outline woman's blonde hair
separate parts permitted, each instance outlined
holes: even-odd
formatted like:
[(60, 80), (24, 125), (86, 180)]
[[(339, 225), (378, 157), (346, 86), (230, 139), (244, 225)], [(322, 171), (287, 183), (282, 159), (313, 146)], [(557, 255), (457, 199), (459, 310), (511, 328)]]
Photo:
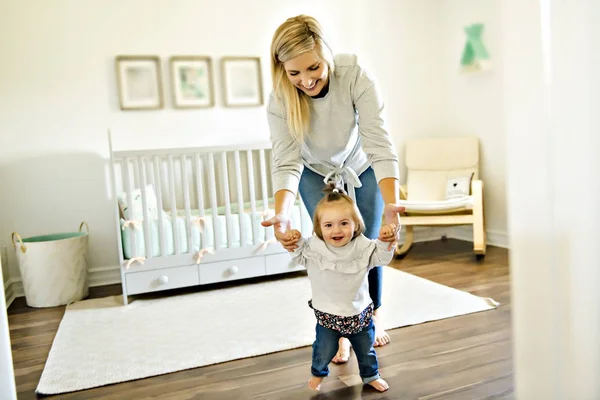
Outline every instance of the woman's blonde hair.
[(324, 189), (325, 195), (317, 204), (314, 211), (313, 220), (313, 232), (322, 240), (324, 240), (321, 227), (321, 223), (320, 212), (323, 208), (338, 205), (345, 205), (351, 208), (352, 219), (354, 220), (355, 228), (353, 239), (365, 232), (365, 225), (361, 214), (355, 202), (345, 193), (343, 189), (337, 188), (333, 182), (330, 182)]
[(286, 111), (287, 123), (290, 132), (295, 139), (302, 142), (309, 131), (310, 121), (309, 96), (294, 86), (287, 78), (284, 63), (306, 52), (314, 50), (319, 58), (327, 63), (330, 78), (334, 69), (332, 52), (324, 37), (321, 26), (315, 18), (304, 15), (300, 15), (288, 19), (278, 27), (274, 34), (271, 45), (271, 70), (274, 95)]

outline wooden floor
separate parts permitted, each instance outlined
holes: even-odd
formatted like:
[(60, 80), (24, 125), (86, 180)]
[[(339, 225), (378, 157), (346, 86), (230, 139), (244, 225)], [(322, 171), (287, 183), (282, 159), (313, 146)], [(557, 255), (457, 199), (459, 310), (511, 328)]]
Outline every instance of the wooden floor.
[[(392, 343), (378, 350), (381, 374), (391, 386), (387, 393), (378, 393), (369, 387), (361, 385), (357, 373), (358, 369), (354, 355), (346, 365), (331, 367), (331, 377), (325, 379), (321, 392), (317, 395), (306, 388), (310, 373), (311, 351), (309, 347), (241, 360), (73, 393), (48, 397), (48, 399), (357, 399), (445, 399), (513, 399), (509, 274), (507, 250), (488, 246), (488, 253), (483, 261), (475, 261), (470, 243), (455, 240), (415, 244), (405, 259), (393, 261), (392, 266), (412, 274), (484, 297), (491, 297), (502, 304), (497, 309), (389, 331)], [(18, 298), (9, 309), (9, 322), (19, 400), (39, 398), (34, 392), (65, 308), (33, 309), (26, 306), (23, 298)], [(91, 289), (91, 297), (102, 297), (120, 293), (120, 284)], [(215, 346), (219, 346), (219, 337), (214, 337)]]

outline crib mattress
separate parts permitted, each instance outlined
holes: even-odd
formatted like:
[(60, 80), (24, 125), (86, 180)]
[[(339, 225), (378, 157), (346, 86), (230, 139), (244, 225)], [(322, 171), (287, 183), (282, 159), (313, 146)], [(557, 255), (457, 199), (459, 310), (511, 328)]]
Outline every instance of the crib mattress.
[[(162, 219), (162, 225), (165, 243), (165, 255), (175, 255), (175, 234), (179, 247), (180, 253), (194, 253), (203, 248), (218, 249), (215, 245), (215, 231), (219, 236), (219, 249), (242, 247), (241, 239), (243, 235), (246, 239), (243, 247), (252, 247), (254, 243), (253, 229), (257, 231), (258, 242), (262, 243), (272, 236), (272, 228), (264, 228), (259, 224), (263, 221), (262, 203), (257, 207), (257, 212), (252, 219), (252, 214), (245, 209), (243, 213), (231, 212), (231, 244), (228, 240), (227, 227), (227, 217), (219, 213), (217, 218), (213, 218), (211, 209), (204, 210), (203, 227), (196, 223), (191, 223), (191, 251), (187, 236), (185, 211), (178, 210), (175, 220), (169, 213), (164, 213)], [(136, 257), (146, 257), (146, 243), (149, 242), (152, 257), (161, 256), (159, 231), (160, 227), (159, 218), (150, 220), (149, 229), (150, 240), (146, 241), (143, 227), (141, 223), (132, 225), (121, 219), (122, 236), (124, 259), (130, 259)], [(298, 203), (291, 208), (292, 227), (300, 230), (306, 235), (310, 235), (312, 230), (312, 222), (305, 208)], [(198, 210), (191, 213), (192, 221), (200, 216)], [(274, 215), (274, 210), (269, 208), (266, 215), (270, 217)]]

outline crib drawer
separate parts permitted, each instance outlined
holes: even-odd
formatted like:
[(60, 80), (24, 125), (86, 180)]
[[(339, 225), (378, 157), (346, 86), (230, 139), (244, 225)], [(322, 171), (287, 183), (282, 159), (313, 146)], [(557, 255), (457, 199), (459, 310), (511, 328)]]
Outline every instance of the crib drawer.
[(267, 255), (265, 260), (266, 266), (266, 271), (267, 275), (285, 273), (297, 271), (306, 269), (302, 266), (290, 265), (291, 259), (291, 254), (286, 252), (281, 254)]
[(265, 275), (265, 259), (262, 255), (258, 257), (244, 258), (212, 263), (200, 264), (199, 267), (200, 283), (204, 284), (235, 280)]
[(182, 287), (197, 285), (199, 284), (199, 279), (198, 270), (196, 265), (168, 268), (149, 271), (130, 273), (126, 274), (127, 290), (130, 295), (141, 293), (151, 292), (177, 288)]

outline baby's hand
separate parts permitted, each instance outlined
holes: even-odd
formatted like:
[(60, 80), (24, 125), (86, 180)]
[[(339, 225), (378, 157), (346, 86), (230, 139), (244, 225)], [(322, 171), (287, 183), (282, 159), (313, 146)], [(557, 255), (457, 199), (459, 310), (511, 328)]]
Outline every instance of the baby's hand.
[(397, 228), (396, 224), (386, 224), (388, 225), (383, 225), (380, 230), (380, 236), (385, 237), (394, 236), (396, 232)]
[(394, 224), (388, 224), (381, 227), (378, 239), (381, 241), (390, 243), (390, 250), (397, 240), (398, 225)]
[(285, 232), (285, 240), (299, 240), (301, 237), (301, 232), (295, 229), (292, 229)]

